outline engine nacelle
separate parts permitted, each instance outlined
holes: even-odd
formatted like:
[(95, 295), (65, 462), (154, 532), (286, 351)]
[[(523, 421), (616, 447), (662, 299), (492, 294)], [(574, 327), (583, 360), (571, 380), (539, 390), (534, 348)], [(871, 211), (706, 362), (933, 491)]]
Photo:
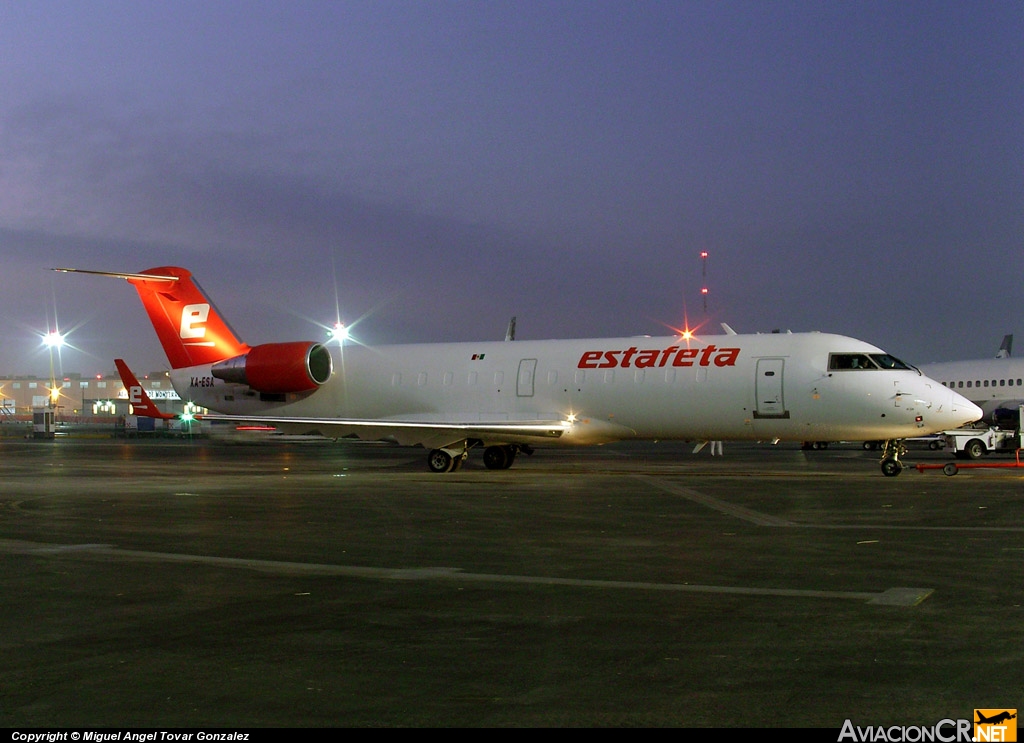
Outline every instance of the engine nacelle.
[(330, 353), (324, 345), (308, 341), (265, 344), (253, 347), (245, 354), (221, 361), (212, 366), (212, 375), (227, 382), (247, 385), (254, 390), (265, 393), (295, 393), (311, 391), (326, 382), (332, 374), (333, 364)]

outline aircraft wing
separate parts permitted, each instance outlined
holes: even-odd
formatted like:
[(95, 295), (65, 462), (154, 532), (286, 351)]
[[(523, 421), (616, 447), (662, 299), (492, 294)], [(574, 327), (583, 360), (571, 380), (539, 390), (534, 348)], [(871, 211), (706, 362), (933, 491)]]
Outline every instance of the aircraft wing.
[(366, 440), (390, 440), (406, 446), (421, 445), (427, 448), (440, 448), (469, 439), (480, 439), (496, 443), (526, 443), (559, 438), (571, 429), (573, 423), (563, 420), (443, 422), (383, 419), (377, 420), (354, 419), (226, 415), (221, 414), (207, 414), (197, 417), (202, 420), (244, 424), (272, 425), (289, 434), (317, 433), (330, 438), (356, 438)]

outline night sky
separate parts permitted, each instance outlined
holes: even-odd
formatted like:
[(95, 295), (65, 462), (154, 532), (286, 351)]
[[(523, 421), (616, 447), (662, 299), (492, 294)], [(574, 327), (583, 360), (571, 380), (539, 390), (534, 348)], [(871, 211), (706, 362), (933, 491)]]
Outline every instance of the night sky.
[[(125, 281), (51, 272), (51, 266), (129, 272), (165, 265), (187, 266), (247, 343), (320, 339), (339, 313), (365, 343), (500, 340), (514, 314), (520, 339), (669, 333), (687, 322), (718, 333), (723, 321), (739, 332), (821, 330), (859, 337), (913, 363), (993, 356), (1004, 334), (1024, 331), (1024, 3), (1016, 2), (214, 2), (34, 2), (0, 3), (0, 375), (50, 373), (39, 335), (58, 322), (71, 345), (60, 352), (58, 373), (109, 374), (118, 355), (143, 374), (167, 365), (134, 291)], [(708, 250), (706, 315), (700, 250)]]

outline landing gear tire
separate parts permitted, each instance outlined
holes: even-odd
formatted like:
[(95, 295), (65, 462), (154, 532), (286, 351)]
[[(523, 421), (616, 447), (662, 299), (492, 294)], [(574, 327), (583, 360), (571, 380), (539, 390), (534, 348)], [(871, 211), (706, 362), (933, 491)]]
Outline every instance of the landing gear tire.
[(485, 449), (483, 455), (483, 461), (486, 469), (497, 470), (507, 469), (511, 467), (514, 461), (517, 451), (513, 446), (490, 446)]
[(896, 458), (887, 458), (882, 460), (881, 465), (882, 474), (888, 477), (894, 477), (900, 474), (903, 468), (902, 464)]
[(435, 449), (430, 451), (427, 461), (429, 470), (436, 473), (446, 473), (452, 471), (455, 465), (456, 458), (443, 449)]
[(898, 458), (907, 452), (907, 448), (902, 440), (886, 440), (883, 445), (881, 465), (881, 470), (884, 475), (888, 477), (894, 477), (900, 474), (903, 468), (902, 464)]

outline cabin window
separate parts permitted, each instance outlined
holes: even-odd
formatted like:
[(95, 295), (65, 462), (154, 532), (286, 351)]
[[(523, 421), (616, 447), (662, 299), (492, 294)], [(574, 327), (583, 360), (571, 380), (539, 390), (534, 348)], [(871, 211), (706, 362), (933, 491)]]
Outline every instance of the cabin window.
[(967, 387), (970, 388), (972, 387), (972, 383), (971, 381), (967, 381)]

